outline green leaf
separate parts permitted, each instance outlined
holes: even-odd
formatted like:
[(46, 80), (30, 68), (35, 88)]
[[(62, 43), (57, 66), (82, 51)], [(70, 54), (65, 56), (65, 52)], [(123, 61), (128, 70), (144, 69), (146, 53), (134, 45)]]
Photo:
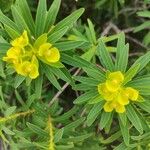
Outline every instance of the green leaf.
[(91, 60), (94, 56), (96, 52), (96, 46), (92, 46), (90, 49), (81, 56), (82, 58), (88, 61), (92, 61)]
[(4, 72), (4, 66), (2, 61), (0, 59), (0, 77), (5, 78), (6, 78), (6, 76)]
[(106, 126), (109, 120), (111, 120), (112, 114), (111, 112), (107, 112), (103, 111), (101, 117), (99, 127), (102, 129)]
[[(74, 91), (75, 90), (82, 91), (88, 91), (93, 89), (93, 86), (88, 86), (85, 84), (84, 84), (80, 83), (82, 84), (77, 84), (73, 86)], [(91, 100), (94, 100), (92, 99), (88, 102), (91, 103)]]
[(72, 50), (76, 48), (77, 48), (85, 43), (86, 42), (80, 41), (66, 41), (64, 42), (54, 43), (55, 48), (56, 47), (61, 51), (65, 51)]
[(139, 118), (135, 111), (131, 105), (127, 105), (129, 106), (126, 106), (127, 116), (130, 121), (133, 125), (140, 133), (141, 135), (143, 133), (143, 129)]
[(77, 143), (82, 141), (92, 136), (94, 134), (90, 133), (88, 134), (87, 134), (79, 136), (67, 138), (62, 139), (60, 142), (70, 142)]
[(129, 48), (129, 44), (126, 44), (122, 49), (122, 51), (118, 59), (118, 64), (116, 69), (120, 71), (125, 72), (126, 70), (126, 69), (128, 62), (128, 56)]
[(87, 74), (89, 76), (101, 82), (104, 82), (105, 78), (105, 75), (103, 71), (97, 68), (98, 69), (94, 68), (84, 67), (83, 69)]
[(70, 131), (72, 131), (86, 120), (85, 119), (84, 117), (81, 117), (75, 121), (71, 122), (73, 123), (67, 124), (64, 128), (64, 132), (65, 134), (69, 132)]
[(97, 48), (99, 55), (99, 59), (100, 57), (101, 63), (102, 63), (104, 67), (106, 67), (107, 70), (112, 71), (113, 71), (114, 67), (114, 65), (108, 51), (107, 50), (105, 45), (102, 40), (100, 40), (98, 46), (98, 50)]
[(150, 11), (144, 10), (146, 11), (141, 11), (137, 12), (137, 15), (143, 17), (149, 17), (150, 19)]
[(60, 30), (65, 27), (70, 27), (68, 28), (72, 27), (72, 26), (82, 14), (84, 12), (84, 8), (81, 8), (75, 11), (70, 15), (68, 16), (57, 24), (56, 25), (52, 31), (49, 33), (52, 33)]
[(100, 102), (100, 103), (94, 105), (90, 111), (87, 117), (87, 118), (86, 122), (87, 126), (91, 126), (96, 119), (99, 114), (101, 111), (103, 107), (104, 102)]
[(65, 27), (64, 27), (57, 31), (52, 33), (48, 34), (48, 42), (52, 43), (52, 44), (56, 42), (67, 32), (68, 28), (66, 25)]
[(123, 51), (122, 49), (125, 45), (125, 34), (122, 32), (121, 32), (118, 37), (117, 46), (116, 60), (115, 65), (115, 69), (118, 70), (119, 70), (119, 62), (122, 58), (123, 57), (122, 53), (126, 51)]
[(14, 39), (20, 36), (20, 35), (17, 31), (10, 27), (6, 25), (4, 25), (6, 31), (11, 38), (12, 39)]
[(71, 83), (72, 82), (72, 78), (67, 69), (62, 69), (62, 70), (57, 68), (51, 67), (48, 68), (59, 78), (67, 82)]
[(35, 79), (35, 90), (36, 98), (39, 99), (41, 98), (42, 90), (43, 79), (43, 75), (40, 75), (39, 77)]
[(123, 83), (124, 85), (128, 82), (132, 80), (132, 79), (137, 73), (140, 67), (140, 64), (139, 64), (132, 66), (125, 74), (125, 78)]
[(136, 105), (137, 105), (142, 109), (147, 112), (150, 113), (150, 104), (149, 100), (145, 100), (144, 102), (136, 103)]
[(11, 7), (13, 17), (15, 21), (16, 25), (17, 25), (20, 32), (21, 33), (25, 30), (27, 30), (28, 33), (30, 33), (30, 31), (24, 19), (18, 11), (17, 7), (15, 5)]
[(54, 136), (54, 143), (55, 143), (59, 142), (62, 138), (64, 130), (64, 128), (60, 128), (62, 129), (57, 130)]
[(5, 117), (7, 117), (11, 115), (16, 109), (16, 106), (11, 106), (13, 107), (9, 107), (4, 113)]
[(0, 53), (1, 55), (5, 55), (7, 51), (11, 46), (9, 43), (0, 43)]
[(107, 36), (109, 37), (105, 36), (104, 36), (98, 39), (100, 40), (97, 41), (102, 40), (104, 43), (112, 41), (116, 39), (119, 39), (117, 38), (121, 35), (119, 34), (114, 34), (116, 35)]
[(40, 0), (38, 4), (37, 13), (36, 13), (35, 28), (35, 34), (37, 38), (39, 36), (44, 32), (46, 20), (46, 15), (47, 11), (46, 8), (47, 10), (46, 0)]
[(89, 20), (91, 19), (87, 19), (90, 31), (90, 33), (93, 43), (96, 44), (97, 40), (96, 42), (96, 37), (93, 23)]
[(88, 85), (91, 86), (97, 86), (99, 83), (100, 82), (92, 78), (79, 76), (73, 76), (73, 80), (74, 78), (75, 80), (80, 82), (86, 85), (86, 83), (88, 87)]
[(20, 75), (16, 75), (15, 79), (14, 80), (14, 88), (18, 88), (20, 85), (25, 79), (25, 77)]
[(138, 32), (144, 29), (149, 27), (150, 25), (150, 21), (146, 21), (134, 29), (134, 32)]
[(127, 122), (125, 126), (123, 125), (121, 120), (120, 119), (119, 117), (119, 123), (121, 131), (124, 141), (127, 146), (129, 145), (130, 138), (129, 131), (129, 127)]
[(47, 13), (46, 21), (45, 26), (45, 32), (48, 32), (51, 27), (55, 22), (57, 16), (60, 6), (61, 0), (54, 0), (52, 4)]
[(45, 60), (40, 58), (41, 62), (42, 61), (46, 64), (52, 67), (59, 69), (66, 67), (60, 62), (59, 61), (55, 63), (50, 63), (46, 61)]
[(150, 77), (148, 76), (142, 76), (144, 77), (137, 78), (127, 84), (129, 86), (133, 87), (139, 91), (141, 95), (149, 95), (150, 94), (149, 89), (150, 91)]
[(101, 102), (103, 100), (104, 100), (102, 96), (100, 95), (97, 96), (91, 99), (88, 103), (89, 104), (95, 104)]
[(133, 65), (132, 64), (131, 69), (132, 67), (137, 65), (140, 64), (140, 66), (138, 70), (138, 73), (140, 71), (149, 63), (150, 59), (150, 51), (148, 52), (144, 55), (137, 59)]
[(32, 15), (30, 9), (26, 0), (20, 0), (22, 1), (18, 0), (16, 1), (16, 5), (18, 5), (17, 10), (18, 8), (18, 10), (21, 14), (29, 28), (32, 34), (33, 36), (35, 31), (35, 26), (34, 21), (32, 17)]
[(44, 130), (35, 125), (28, 122), (27, 121), (27, 125), (29, 129), (35, 133), (40, 136), (48, 136), (48, 133)]
[(88, 68), (92, 67), (92, 64), (87, 61), (83, 59), (78, 56), (74, 56), (72, 57), (66, 54), (62, 53), (61, 55), (62, 57), (61, 58), (63, 62), (69, 65), (71, 65), (77, 67), (90, 67)]
[(43, 34), (40, 36), (38, 38), (35, 42), (33, 47), (37, 48), (37, 49), (43, 44), (47, 42), (47, 34), (45, 34), (47, 33)]
[(96, 90), (91, 90), (83, 94), (76, 99), (75, 98), (74, 104), (81, 104), (86, 102), (98, 95), (98, 91)]
[(15, 133), (8, 128), (4, 126), (3, 125), (2, 130), (8, 135), (15, 135)]
[(127, 122), (127, 120), (126, 113), (118, 113), (118, 116), (120, 120), (122, 125), (125, 126), (126, 126)]
[(150, 43), (150, 32), (148, 32), (144, 37), (143, 41), (144, 45), (148, 46)]
[(67, 119), (68, 119), (77, 112), (78, 108), (79, 107), (75, 106), (74, 107), (65, 113), (60, 116), (59, 116), (55, 118), (54, 117), (54, 121), (58, 122), (65, 121)]
[(106, 139), (99, 141), (104, 144), (108, 144), (113, 142), (121, 136), (121, 132), (119, 131), (115, 132), (114, 134), (110, 134), (112, 135)]
[(51, 73), (50, 67), (44, 64), (41, 66), (43, 66), (43, 70), (46, 76), (51, 83), (59, 90), (61, 90), (61, 88), (56, 78), (52, 72)]
[(19, 32), (17, 25), (15, 23), (2, 13), (2, 11), (0, 11), (0, 22), (4, 24), (5, 25), (6, 25), (15, 30)]

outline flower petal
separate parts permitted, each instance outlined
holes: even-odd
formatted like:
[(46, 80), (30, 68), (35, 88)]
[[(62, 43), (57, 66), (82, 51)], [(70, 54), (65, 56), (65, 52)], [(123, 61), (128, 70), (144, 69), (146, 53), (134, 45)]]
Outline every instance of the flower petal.
[(128, 86), (125, 90), (125, 91), (129, 98), (130, 99), (133, 101), (136, 101), (137, 100), (139, 96), (139, 92), (133, 88), (129, 87)]
[(59, 61), (60, 57), (60, 54), (58, 49), (54, 47), (50, 49), (50, 55), (48, 56), (46, 56), (48, 62), (54, 63)]
[(124, 113), (125, 111), (125, 106), (123, 105), (117, 104), (115, 108), (115, 109), (117, 113)]
[(113, 107), (111, 104), (111, 102), (106, 102), (104, 105), (104, 111), (107, 112), (112, 112), (114, 108)]

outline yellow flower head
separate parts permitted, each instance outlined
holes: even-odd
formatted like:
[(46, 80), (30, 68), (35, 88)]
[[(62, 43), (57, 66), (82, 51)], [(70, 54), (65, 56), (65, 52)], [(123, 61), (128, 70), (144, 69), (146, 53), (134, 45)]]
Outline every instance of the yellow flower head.
[(27, 36), (27, 31), (24, 31), (22, 35), (11, 42), (11, 45), (15, 47), (19, 47), (22, 48), (28, 45), (29, 43), (28, 34)]
[(128, 87), (124, 88), (122, 84), (124, 80), (124, 78), (123, 74), (119, 71), (111, 73), (110, 72), (107, 78), (106, 82), (98, 85), (98, 90), (99, 94), (103, 97), (106, 102), (104, 106), (104, 109), (106, 112), (110, 112), (114, 110), (119, 113), (121, 113), (125, 112), (125, 105), (129, 104), (129, 100), (136, 101), (138, 101), (137, 100), (139, 96), (139, 92), (136, 90), (130, 87)]
[(29, 61), (25, 61), (20, 64), (16, 65), (15, 64), (15, 68), (17, 72), (17, 73), (21, 75), (31, 77), (29, 78), (34, 79), (39, 75), (38, 68), (39, 67), (37, 58), (34, 56), (33, 55), (31, 62)]
[(53, 46), (49, 43), (45, 43), (43, 44), (39, 47), (39, 51), (38, 54), (41, 58), (50, 63), (55, 63), (59, 61), (60, 59), (60, 55), (59, 50), (55, 47), (51, 47)]
[(139, 94), (140, 93), (136, 90), (130, 87), (127, 87), (125, 90), (125, 92), (129, 99), (133, 101), (137, 101)]
[(120, 87), (124, 79), (124, 78), (123, 74), (119, 71), (111, 73), (109, 73), (106, 83), (106, 85), (108, 89), (109, 90), (113, 92), (113, 91), (117, 91)]
[(3, 57), (3, 61), (4, 61), (15, 64), (18, 63), (19, 63), (19, 59), (23, 53), (23, 50), (18, 47), (11, 47), (7, 52), (7, 56), (5, 57)]
[(18, 74), (32, 78), (30, 79), (35, 79), (39, 74), (38, 70), (39, 66), (37, 57), (38, 58), (42, 61), (47, 64), (55, 63), (59, 61), (60, 59), (60, 55), (59, 50), (55, 47), (51, 46), (53, 45), (49, 43), (46, 43), (47, 39), (46, 34), (44, 34), (36, 40), (34, 45), (31, 45), (28, 38), (27, 31), (24, 31), (21, 36), (17, 38), (11, 42), (12, 47), (7, 51), (6, 56), (3, 57), (3, 61), (5, 61), (11, 64)]
[(115, 96), (114, 92), (109, 91), (106, 85), (106, 83), (102, 83), (104, 84), (99, 84), (98, 87), (98, 91), (103, 97), (106, 101), (112, 101), (113, 100)]
[(122, 105), (115, 101), (110, 101), (112, 102), (107, 102), (104, 104), (104, 108), (105, 112), (110, 112), (114, 110), (114, 108), (116, 112), (121, 113), (125, 112), (125, 108), (124, 105)]

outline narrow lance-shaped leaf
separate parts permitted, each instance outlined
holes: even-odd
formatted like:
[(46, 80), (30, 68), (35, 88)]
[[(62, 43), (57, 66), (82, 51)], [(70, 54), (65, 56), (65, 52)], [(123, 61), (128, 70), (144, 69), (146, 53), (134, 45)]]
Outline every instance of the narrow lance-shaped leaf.
[(70, 15), (68, 16), (57, 24), (56, 24), (55, 28), (50, 32), (52, 33), (58, 31), (63, 28), (67, 26), (70, 27), (72, 27), (73, 23), (75, 23), (77, 19), (81, 16), (84, 11), (84, 8), (81, 8), (75, 11)]
[(91, 19), (86, 20), (88, 21), (88, 23), (91, 35), (92, 39), (94, 44), (96, 44), (96, 36), (94, 28), (94, 26), (90, 20)]
[(0, 22), (4, 24), (5, 25), (6, 25), (19, 32), (17, 25), (10, 19), (1, 12), (3, 11), (0, 11)]
[(56, 31), (57, 32), (50, 33), (48, 36), (48, 40), (49, 42), (54, 44), (54, 43), (60, 39), (66, 32), (68, 30), (68, 26), (66, 26), (62, 28), (61, 29)]
[(143, 129), (139, 118), (135, 111), (131, 105), (128, 105), (126, 108), (127, 112), (127, 116), (130, 121), (137, 130), (142, 134), (143, 133)]
[(45, 32), (48, 32), (51, 27), (55, 22), (57, 16), (60, 6), (61, 0), (54, 0), (52, 4), (47, 13), (46, 21), (45, 26)]
[(149, 63), (150, 59), (150, 52), (147, 52), (147, 53), (136, 60), (135, 63), (130, 67), (137, 66), (135, 65), (140, 64), (140, 66), (137, 73), (140, 71)]
[(61, 90), (61, 88), (56, 78), (53, 73), (49, 70), (49, 66), (48, 66), (44, 64), (41, 66), (43, 66), (43, 70), (49, 81), (59, 90)]
[(122, 51), (120, 57), (118, 58), (119, 60), (118, 61), (118, 65), (117, 70), (119, 70), (123, 72), (127, 71), (126, 70), (126, 69), (128, 62), (128, 56), (129, 48), (129, 44), (126, 44), (123, 48), (122, 46)]
[(112, 71), (113, 71), (114, 67), (114, 65), (110, 56), (109, 52), (107, 50), (105, 45), (102, 40), (100, 40), (98, 46), (98, 50), (97, 48), (99, 55), (99, 57), (104, 67), (106, 67), (107, 70)]
[(77, 98), (74, 102), (74, 104), (81, 104), (86, 102), (98, 95), (98, 91), (94, 90), (91, 90), (87, 92)]
[(25, 30), (27, 30), (29, 35), (30, 31), (30, 30), (27, 25), (24, 19), (18, 11), (16, 6), (14, 6), (16, 5), (12, 6), (11, 11), (12, 9), (12, 14), (16, 24), (17, 25), (20, 32), (21, 33)]
[(46, 4), (46, 0), (39, 0), (37, 11), (36, 15), (35, 26), (35, 33), (36, 37), (40, 36), (44, 31), (46, 19), (46, 13), (47, 9), (46, 11), (47, 7)]
[(119, 35), (117, 45), (117, 51), (116, 56), (115, 69), (118, 70), (119, 61), (121, 60), (123, 48), (122, 50), (123, 46), (124, 48), (125, 42), (125, 36), (123, 32), (122, 31)]
[(91, 126), (93, 122), (94, 122), (101, 111), (103, 107), (104, 102), (100, 102), (100, 103), (94, 105), (90, 111), (87, 117), (86, 124), (89, 126)]
[(22, 1), (18, 0), (16, 2), (16, 4), (18, 4), (17, 10), (18, 8), (18, 10), (21, 14), (29, 28), (32, 34), (33, 36), (35, 31), (35, 26), (32, 15), (30, 9), (26, 0), (20, 0)]
[(123, 125), (121, 120), (119, 118), (119, 123), (121, 130), (121, 131), (124, 141), (127, 146), (129, 145), (130, 138), (129, 131), (128, 123), (127, 122), (125, 126)]
[(99, 126), (102, 130), (107, 124), (110, 119), (111, 121), (112, 113), (111, 112), (107, 112), (103, 111), (101, 117), (99, 125)]

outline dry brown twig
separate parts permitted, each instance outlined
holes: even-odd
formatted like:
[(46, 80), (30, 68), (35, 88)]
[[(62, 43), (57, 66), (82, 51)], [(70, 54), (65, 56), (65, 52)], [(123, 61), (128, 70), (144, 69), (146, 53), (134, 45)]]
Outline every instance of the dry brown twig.
[[(63, 84), (65, 85), (61, 88), (63, 89), (57, 92), (49, 103), (48, 106), (49, 107), (53, 104), (56, 99), (57, 101), (57, 99), (69, 85), (68, 81), (66, 84)], [(74, 74), (73, 73), (74, 76), (78, 75), (81, 69), (82, 68), (78, 68)]]

